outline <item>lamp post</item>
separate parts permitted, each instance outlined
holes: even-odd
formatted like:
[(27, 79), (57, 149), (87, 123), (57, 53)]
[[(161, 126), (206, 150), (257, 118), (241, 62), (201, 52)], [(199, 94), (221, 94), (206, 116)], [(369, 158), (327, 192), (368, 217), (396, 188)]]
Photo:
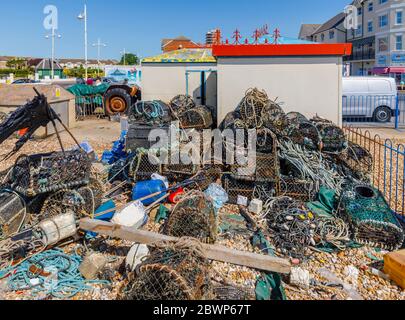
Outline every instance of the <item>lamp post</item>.
[(54, 69), (55, 51), (55, 38), (61, 39), (59, 38), (63, 37), (59, 34), (57, 34), (55, 29), (53, 26), (52, 31), (53, 32), (49, 35), (46, 35), (45, 38), (47, 39), (51, 38), (52, 42), (52, 46), (51, 61), (51, 79), (54, 79)]
[(125, 66), (126, 64), (126, 52), (127, 54), (125, 47), (124, 50), (121, 52), (119, 53), (123, 54), (123, 60)]
[(97, 43), (93, 44), (93, 47), (97, 47), (97, 52), (98, 56), (97, 54), (98, 60), (97, 58), (98, 63), (98, 67), (97, 74), (99, 76), (100, 65), (100, 61), (101, 49), (103, 47), (107, 47), (107, 45), (101, 42), (101, 39), (99, 38)]
[(87, 80), (88, 76), (88, 48), (87, 29), (87, 22), (88, 18), (87, 13), (87, 6), (85, 3), (84, 8), (84, 12), (78, 15), (78, 19), (84, 21), (85, 43), (85, 77)]

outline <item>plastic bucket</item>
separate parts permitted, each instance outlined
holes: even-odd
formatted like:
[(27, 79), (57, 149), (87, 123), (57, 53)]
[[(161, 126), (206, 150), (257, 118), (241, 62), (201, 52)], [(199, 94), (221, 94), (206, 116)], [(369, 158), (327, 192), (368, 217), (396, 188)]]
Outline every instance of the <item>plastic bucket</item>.
[(136, 201), (141, 199), (145, 197), (159, 192), (159, 194), (149, 199), (141, 201), (146, 206), (148, 206), (152, 204), (165, 195), (167, 190), (164, 182), (160, 180), (151, 180), (149, 181), (144, 181), (136, 183), (135, 187), (133, 189), (133, 193), (132, 200)]

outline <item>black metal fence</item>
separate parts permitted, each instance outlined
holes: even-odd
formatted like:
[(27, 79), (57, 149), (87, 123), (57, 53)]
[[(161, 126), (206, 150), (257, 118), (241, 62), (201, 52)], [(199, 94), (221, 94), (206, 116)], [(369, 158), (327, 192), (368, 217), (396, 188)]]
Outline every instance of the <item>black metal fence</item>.
[(83, 120), (89, 117), (104, 117), (105, 113), (104, 100), (102, 95), (90, 95), (86, 96), (76, 96), (75, 100), (76, 114), (76, 120)]
[(398, 214), (405, 215), (405, 144), (395, 144), (391, 139), (382, 139), (378, 134), (372, 135), (370, 131), (346, 126), (344, 128), (349, 140), (367, 149), (372, 154), (374, 161), (372, 172), (372, 184), (382, 192), (393, 210)]

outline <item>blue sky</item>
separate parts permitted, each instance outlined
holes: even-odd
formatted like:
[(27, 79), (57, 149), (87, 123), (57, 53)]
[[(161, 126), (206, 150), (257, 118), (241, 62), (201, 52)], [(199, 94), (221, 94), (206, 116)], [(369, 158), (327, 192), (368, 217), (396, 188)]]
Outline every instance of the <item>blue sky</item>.
[[(233, 32), (237, 27), (244, 37), (251, 36), (256, 28), (268, 23), (271, 30), (279, 27), (283, 36), (297, 37), (301, 23), (322, 23), (343, 9), (350, 1), (346, 0), (209, 0), (198, 1), (172, 0), (167, 1), (155, 0), (88, 0), (89, 32), (89, 44), (95, 43), (99, 36), (108, 46), (102, 50), (102, 58), (113, 58), (118, 59), (123, 48), (138, 54), (142, 57), (159, 54), (161, 39), (181, 35), (187, 36), (198, 42), (204, 41), (205, 32), (216, 27), (221, 28), (225, 37), (231, 38)], [(81, 58), (84, 54), (84, 26), (76, 17), (83, 10), (84, 0), (5, 0), (1, 3), (2, 18), (0, 22), (0, 55), (50, 56), (51, 42), (44, 37), (48, 32), (43, 27), (43, 8), (49, 4), (57, 5), (59, 12), (59, 32), (62, 36), (62, 40), (57, 40), (56, 49), (56, 57)], [(89, 46), (89, 58), (96, 58), (97, 54), (96, 48)]]

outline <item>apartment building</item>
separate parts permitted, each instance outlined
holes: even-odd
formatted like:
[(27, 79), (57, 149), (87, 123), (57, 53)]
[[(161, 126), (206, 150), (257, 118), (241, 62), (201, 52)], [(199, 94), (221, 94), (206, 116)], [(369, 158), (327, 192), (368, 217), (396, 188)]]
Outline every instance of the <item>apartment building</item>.
[[(336, 16), (315, 31), (311, 36), (312, 41), (329, 43), (350, 42), (353, 44), (353, 51), (351, 56), (347, 56), (344, 60), (351, 75), (388, 75), (396, 78), (398, 82), (405, 81), (405, 0), (357, 0), (350, 3), (357, 8), (353, 21), (358, 23), (353, 29), (346, 29), (344, 25), (346, 14), (342, 13)], [(340, 32), (333, 38), (332, 33)], [(341, 24), (337, 24), (340, 20)]]

